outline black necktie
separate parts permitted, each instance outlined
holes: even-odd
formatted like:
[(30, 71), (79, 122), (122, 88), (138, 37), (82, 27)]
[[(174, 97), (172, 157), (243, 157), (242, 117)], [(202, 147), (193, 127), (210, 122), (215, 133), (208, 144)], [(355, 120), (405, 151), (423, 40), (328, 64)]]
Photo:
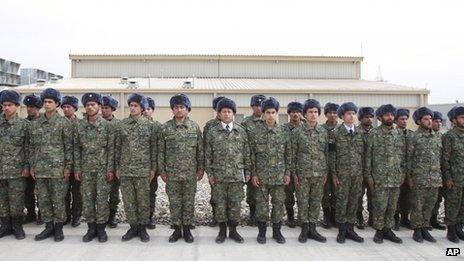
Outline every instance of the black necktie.
[(353, 129), (349, 129), (351, 130), (349, 131), (351, 136), (353, 136)]
[(226, 126), (226, 131), (229, 132), (230, 132), (230, 128), (228, 124)]

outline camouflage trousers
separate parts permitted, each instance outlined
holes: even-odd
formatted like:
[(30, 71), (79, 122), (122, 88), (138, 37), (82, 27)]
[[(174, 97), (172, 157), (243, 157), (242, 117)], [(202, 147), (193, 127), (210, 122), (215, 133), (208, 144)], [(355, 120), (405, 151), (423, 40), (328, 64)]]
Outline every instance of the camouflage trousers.
[(166, 192), (168, 196), (169, 201), (169, 205), (171, 216), (171, 221), (172, 225), (181, 226), (186, 226), (194, 224), (194, 210), (195, 196), (197, 187), (197, 183), (196, 179), (180, 181), (170, 181), (168, 177), (166, 185)]
[(65, 199), (66, 213), (67, 216), (80, 217), (82, 213), (82, 199), (81, 186), (81, 182), (75, 180), (74, 175), (75, 174), (71, 174), (69, 178), (68, 189)]
[(285, 202), (285, 191), (283, 185), (271, 185), (261, 184), (259, 188), (257, 188), (256, 201), (256, 212), (258, 221), (263, 222), (267, 222), (269, 219), (269, 195), (271, 198), (271, 203), (272, 207), (271, 216), (271, 223), (277, 223), (281, 222), (285, 212), (284, 204)]
[(300, 186), (296, 188), (297, 201), (298, 209), (298, 215), (301, 223), (315, 223), (318, 221), (320, 212), (321, 201), (323, 190), (324, 183), (326, 178), (324, 177), (310, 177), (302, 180)]
[(444, 196), (445, 198), (445, 194), (446, 190), (442, 187), (440, 187), (438, 191), (438, 195), (437, 199), (435, 203), (435, 205), (432, 211), (432, 215), (438, 215), (441, 204), (443, 201)]
[(87, 223), (92, 223), (103, 224), (107, 222), (109, 215), (109, 206), (108, 199), (111, 187), (111, 183), (106, 180), (105, 173), (85, 173), (82, 182), (83, 206), (83, 215)]
[(405, 215), (407, 215), (411, 213), (412, 208), (414, 204), (414, 196), (412, 190), (408, 185), (404, 183), (400, 187), (400, 192), (398, 200), (396, 213), (401, 213)]
[(372, 193), (368, 187), (367, 187), (365, 182), (362, 182), (361, 192), (360, 193), (358, 199), (357, 209), (357, 213), (362, 213), (364, 209), (363, 202), (364, 204), (364, 196), (366, 193), (367, 199), (367, 210), (371, 215), (372, 211)]
[(158, 176), (154, 176), (156, 177), (150, 182), (150, 212), (154, 212), (155, 211), (156, 201), (157, 194), (156, 194), (158, 187)]
[(148, 177), (121, 177), (121, 189), (123, 198), (124, 208), (126, 214), (127, 222), (130, 224), (140, 224), (144, 225), (148, 224), (149, 218), (149, 209), (150, 205), (149, 198), (149, 194), (150, 190)]
[(381, 187), (375, 186), (372, 192), (373, 221), (373, 228), (377, 230), (381, 230), (385, 228), (391, 229), (394, 225), (394, 216), (396, 209), (399, 195), (400, 191), (399, 187)]
[(110, 188), (109, 203), (109, 207), (112, 211), (113, 210), (117, 211), (119, 203), (120, 203), (119, 191), (120, 187), (120, 180), (115, 178), (110, 183)]
[(216, 217), (217, 222), (224, 222), (228, 221), (233, 222), (239, 222), (240, 220), (241, 202), (244, 196), (243, 186), (243, 182), (233, 182), (231, 183), (217, 183), (212, 191), (212, 195), (214, 203), (216, 207)]
[(24, 208), (24, 195), (25, 183), (23, 178), (15, 178), (13, 179), (0, 179), (0, 217), (7, 217), (22, 216)]
[(445, 193), (445, 221), (447, 225), (454, 225), (460, 223), (464, 223), (464, 187), (453, 186), (451, 189), (447, 189)]
[(247, 204), (251, 207), (255, 207), (256, 205), (256, 197), (257, 191), (256, 187), (252, 186), (251, 179), (250, 180), (246, 185), (246, 200)]
[(430, 187), (415, 187), (411, 190), (413, 197), (413, 202), (414, 202), (411, 214), (411, 220), (413, 228), (421, 228), (430, 227), (430, 220), (434, 206), (438, 196), (438, 188)]
[(35, 213), (36, 201), (36, 197), (34, 192), (36, 183), (34, 179), (31, 177), (29, 177), (25, 179), (25, 206), (27, 210), (28, 214), (31, 213)]
[(357, 205), (360, 192), (361, 192), (362, 184), (363, 179), (362, 176), (348, 176), (344, 177), (338, 177), (340, 184), (335, 190), (335, 203), (336, 201), (335, 214), (336, 222), (340, 224), (345, 223), (354, 224), (356, 220)]
[(293, 178), (293, 174), (291, 177), (291, 180), (288, 186), (285, 186), (284, 190), (285, 192), (285, 207), (288, 208), (293, 208), (295, 204), (295, 188)]
[(42, 219), (45, 223), (54, 221), (55, 222), (64, 222), (66, 219), (65, 200), (66, 194), (68, 190), (68, 180), (61, 178), (38, 178), (36, 181), (36, 194), (38, 198), (38, 205), (39, 203)]

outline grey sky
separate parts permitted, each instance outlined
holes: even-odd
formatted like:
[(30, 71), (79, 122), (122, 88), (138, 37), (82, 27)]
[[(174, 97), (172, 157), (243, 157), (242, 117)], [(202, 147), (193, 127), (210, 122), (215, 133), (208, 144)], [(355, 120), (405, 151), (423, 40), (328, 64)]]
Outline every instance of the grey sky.
[(393, 83), (419, 87), (426, 87), (431, 90), (429, 103), (449, 103), (457, 100), (464, 101), (464, 3), (460, 1), (317, 1), (258, 1), (245, 0), (225, 1), (219, 0), (197, 1), (175, 0), (164, 1), (144, 0), (118, 1), (96, 0), (65, 1), (53, 0), (28, 1), (22, 0), (2, 0), (0, 4), (0, 57), (19, 62), (24, 67), (34, 67), (69, 76), (70, 72), (69, 53), (217, 54), (255, 54), (364, 56), (362, 79), (372, 80), (376, 78), (379, 65), (384, 79)]

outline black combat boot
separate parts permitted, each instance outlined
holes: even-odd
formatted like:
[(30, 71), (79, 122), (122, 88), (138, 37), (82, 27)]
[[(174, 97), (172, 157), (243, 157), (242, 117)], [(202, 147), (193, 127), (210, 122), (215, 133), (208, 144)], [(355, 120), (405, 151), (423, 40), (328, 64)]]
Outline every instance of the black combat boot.
[(244, 240), (241, 235), (237, 232), (236, 227), (237, 229), (238, 222), (232, 221), (230, 221), (229, 224), (229, 238), (233, 239), (235, 242), (239, 243), (243, 243), (244, 241)]
[(323, 217), (322, 226), (327, 229), (330, 229), (333, 225), (331, 221), (331, 213), (330, 208), (323, 208)]
[(301, 229), (300, 236), (299, 234), (298, 240), (300, 243), (304, 243), (307, 242), (308, 236), (308, 225), (309, 227), (308, 223), (301, 223)]
[(249, 215), (250, 221), (250, 226), (255, 226), (257, 223), (256, 211), (256, 207), (251, 205), (250, 206), (250, 217)]
[(379, 244), (382, 243), (383, 243), (384, 234), (382, 230), (376, 230), (376, 232), (373, 239), (374, 242)]
[(359, 229), (363, 229), (365, 228), (365, 224), (363, 215), (362, 210), (361, 212), (357, 212), (357, 228)]
[(464, 233), (462, 229), (463, 229), (463, 225), (459, 223), (455, 225), (456, 229), (456, 234), (460, 240), (464, 240)]
[(194, 242), (194, 238), (192, 234), (191, 233), (190, 229), (190, 225), (186, 225), (184, 226), (183, 227), (183, 237), (185, 241), (185, 242), (189, 243), (193, 243)]
[(364, 241), (365, 240), (354, 231), (354, 224), (346, 223), (346, 238), (347, 238), (359, 243), (363, 243)]
[(23, 229), (23, 217), (21, 216), (15, 216), (17, 217), (12, 217), (12, 232), (16, 239), (21, 240), (25, 238), (25, 233)]
[(452, 242), (455, 243), (459, 243), (459, 239), (456, 233), (456, 226), (454, 225), (448, 225), (447, 228), (447, 239)]
[(90, 222), (92, 223), (87, 223), (88, 227), (88, 229), (86, 233), (83, 237), (82, 240), (84, 242), (89, 242), (93, 240), (97, 235), (96, 226), (97, 226), (95, 222)]
[(216, 243), (223, 243), (225, 240), (227, 232), (227, 223), (225, 222), (219, 222), (219, 226), (220, 230), (217, 237), (216, 238)]
[(286, 240), (282, 234), (281, 231), (281, 222), (277, 223), (274, 223), (273, 226), (273, 236), (272, 234), (273, 239), (275, 239), (277, 243), (282, 244), (283, 244), (287, 241)]
[(154, 213), (152, 212), (150, 212), (150, 217), (149, 224), (147, 226), (148, 229), (155, 229), (156, 227), (156, 221), (154, 215)]
[(172, 234), (169, 238), (169, 242), (172, 243), (177, 242), (181, 237), (182, 239), (182, 235), (181, 226), (174, 225), (174, 232)]
[(72, 227), (77, 227), (81, 224), (80, 219), (82, 217), (78, 216), (73, 216), (71, 224)]
[(417, 242), (422, 243), (423, 241), (422, 229), (420, 228), (415, 228), (414, 231), (413, 236), (413, 240), (415, 240)]
[(296, 224), (295, 225), (294, 211), (293, 207), (288, 207), (287, 209), (286, 207), (287, 217), (287, 225), (291, 228), (295, 228)]
[(309, 223), (308, 238), (314, 239), (315, 240), (319, 242), (326, 242), (326, 238), (318, 233), (316, 229), (316, 224), (314, 223)]
[(407, 213), (405, 212), (401, 212), (401, 216), (400, 225), (403, 227), (410, 229), (412, 229), (412, 224), (409, 218)]
[(384, 238), (391, 241), (392, 242), (400, 244), (402, 243), (402, 239), (396, 236), (394, 232), (390, 229), (384, 228)]
[(437, 214), (434, 214), (431, 216), (430, 223), (432, 227), (432, 228), (440, 230), (446, 230), (446, 227), (444, 225), (440, 224), (440, 222), (438, 220)]
[(337, 242), (340, 243), (345, 243), (346, 239), (346, 229), (347, 231), (346, 223), (342, 223), (340, 224), (339, 225), (339, 231), (337, 237)]
[(63, 240), (64, 239), (63, 228), (63, 222), (56, 222), (54, 226), (54, 240), (55, 242), (59, 242)]
[(423, 239), (429, 242), (435, 243), (436, 241), (436, 239), (431, 235), (430, 234), (428, 230), (424, 228), (422, 228), (422, 233)]
[(13, 232), (12, 228), (11, 219), (10, 217), (1, 217), (0, 237), (1, 238), (12, 234)]
[(108, 221), (107, 223), (110, 228), (115, 228), (117, 227), (116, 214), (116, 210), (112, 209), (110, 209)]
[(393, 230), (398, 231), (400, 227), (400, 218), (399, 213), (395, 213), (394, 216), (394, 223)]
[(54, 225), (53, 221), (52, 221), (45, 223), (45, 229), (39, 234), (35, 236), (35, 240), (38, 241), (40, 241), (52, 236), (53, 234), (54, 236)]
[(258, 222), (258, 230), (259, 230), (257, 238), (257, 242), (260, 244), (265, 244), (266, 242), (266, 237), (267, 223), (265, 222)]
[(139, 228), (138, 235), (140, 239), (142, 242), (146, 242), (150, 241), (150, 237), (147, 232), (146, 227), (147, 229), (147, 225), (145, 224), (139, 224)]
[(128, 241), (137, 236), (138, 236), (138, 231), (139, 229), (137, 224), (130, 224), (130, 228), (129, 229), (126, 233), (126, 234), (122, 236), (122, 241)]
[(105, 228), (106, 228), (106, 223), (102, 223), (104, 224), (96, 224), (97, 232), (98, 241), (101, 243), (107, 242), (108, 238)]

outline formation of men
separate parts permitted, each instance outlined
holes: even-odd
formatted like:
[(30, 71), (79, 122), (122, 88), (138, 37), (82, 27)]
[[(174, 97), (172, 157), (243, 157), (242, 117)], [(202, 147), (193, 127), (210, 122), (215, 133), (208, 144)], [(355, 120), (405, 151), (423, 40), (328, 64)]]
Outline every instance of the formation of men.
[[(464, 107), (455, 107), (447, 114), (453, 125), (451, 130), (442, 134), (443, 115), (423, 106), (414, 111), (412, 118), (418, 128), (415, 132), (406, 128), (410, 111), (386, 103), (375, 110), (370, 107), (358, 107), (350, 101), (342, 104), (328, 103), (323, 107), (316, 99), (308, 99), (303, 103), (291, 102), (286, 106), (290, 122), (278, 123), (280, 104), (273, 96), (253, 95), (250, 104), (253, 114), (240, 123), (235, 121), (237, 107), (234, 101), (226, 97), (216, 97), (211, 104), (217, 116), (205, 124), (203, 131), (189, 116), (192, 106), (187, 94), (176, 94), (170, 100), (172, 119), (163, 124), (154, 120), (155, 101), (136, 92), (128, 95), (129, 117), (119, 120), (112, 114), (118, 109), (118, 100), (90, 91), (80, 98), (85, 110), (83, 119), (77, 118), (79, 99), (72, 96), (61, 97), (59, 90), (47, 88), (39, 96), (32, 94), (22, 99), (28, 114), (26, 120), (17, 117), (22, 98), (15, 90), (4, 90), (0, 95), (2, 111), (0, 119), (0, 237), (11, 235), (18, 239), (24, 239), (23, 222), (45, 223), (45, 229), (34, 238), (38, 241), (53, 237), (56, 242), (64, 240), (63, 225), (69, 222), (74, 227), (79, 226), (82, 215), (89, 228), (81, 240), (107, 242), (106, 227), (115, 228), (117, 224), (116, 216), (121, 192), (129, 229), (122, 237), (123, 242), (138, 237), (143, 243), (151, 240), (147, 230), (156, 228), (155, 207), (158, 177), (166, 184), (173, 232), (169, 239), (172, 244), (182, 238), (188, 243), (195, 242), (191, 230), (194, 226), (196, 185), (206, 174), (211, 188), (211, 201), (214, 222), (210, 225), (220, 227), (215, 242), (222, 243), (228, 238), (238, 243), (245, 242), (237, 229), (240, 221), (241, 203), (245, 197), (248, 204), (251, 224), (258, 227), (257, 243), (265, 244), (268, 221), (272, 227), (272, 238), (281, 245), (287, 241), (281, 231), (285, 215), (289, 227), (301, 227), (298, 242), (305, 243), (309, 238), (323, 243), (328, 240), (317, 231), (321, 206), (323, 212), (322, 227), (338, 227), (337, 243), (344, 243), (347, 239), (361, 243), (365, 240), (354, 230), (365, 228), (363, 198), (367, 194), (368, 225), (375, 229), (374, 242), (381, 243), (386, 240), (402, 244), (402, 240), (393, 232), (401, 226), (412, 229), (412, 238), (418, 242), (437, 242), (429, 232), (431, 228), (447, 230), (447, 240), (457, 243), (464, 238)], [(438, 210), (444, 198), (446, 228), (437, 221)], [(319, 125), (322, 111), (328, 121)], [(374, 128), (374, 117), (381, 123)], [(64, 116), (58, 114), (58, 108), (62, 108)]]

